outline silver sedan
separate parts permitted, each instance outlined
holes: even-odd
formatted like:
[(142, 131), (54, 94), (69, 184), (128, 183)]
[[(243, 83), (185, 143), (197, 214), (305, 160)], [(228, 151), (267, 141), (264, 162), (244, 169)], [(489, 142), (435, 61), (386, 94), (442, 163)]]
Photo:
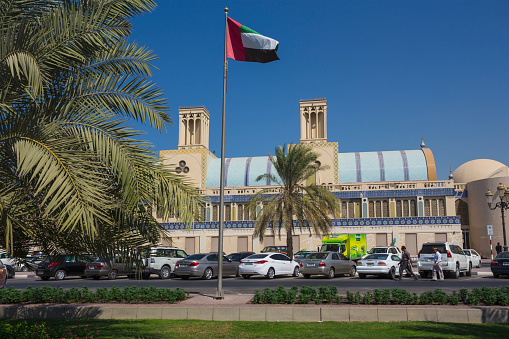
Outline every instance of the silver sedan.
[[(190, 277), (200, 277), (203, 279), (209, 280), (213, 277), (217, 277), (218, 273), (218, 253), (207, 253), (205, 254), (194, 254), (176, 263), (175, 268), (174, 275), (182, 279), (186, 280)], [(223, 256), (223, 276), (237, 275), (239, 262), (233, 262), (225, 256)]]
[(300, 271), (304, 276), (306, 278), (310, 278), (311, 275), (323, 275), (329, 278), (333, 278), (338, 274), (345, 274), (353, 277), (356, 273), (356, 264), (343, 255), (337, 252), (312, 252), (300, 262)]

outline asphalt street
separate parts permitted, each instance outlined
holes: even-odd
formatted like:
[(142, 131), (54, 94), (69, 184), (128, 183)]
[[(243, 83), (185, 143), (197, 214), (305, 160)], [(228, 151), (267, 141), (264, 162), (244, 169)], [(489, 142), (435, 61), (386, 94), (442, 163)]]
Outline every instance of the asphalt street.
[[(337, 277), (332, 279), (316, 276), (306, 279), (302, 276), (298, 277), (277, 277), (271, 280), (261, 276), (257, 276), (247, 279), (231, 277), (223, 278), (223, 291), (230, 294), (252, 294), (257, 290), (262, 290), (266, 288), (274, 288), (281, 285), (287, 288), (294, 286), (300, 287), (305, 285), (317, 287), (333, 285), (337, 286), (339, 294), (345, 294), (347, 290), (353, 292), (360, 291), (361, 293), (375, 289), (381, 289), (399, 287), (404, 288), (409, 291), (421, 293), (427, 290), (439, 288), (445, 291), (457, 290), (461, 288), (466, 288), (470, 289), (483, 286), (492, 287), (509, 286), (509, 276), (495, 278), (485, 269), (469, 277), (461, 277), (457, 279), (447, 278), (442, 282), (435, 282), (428, 279), (420, 279), (416, 282), (411, 278), (404, 278), (400, 281), (396, 281), (385, 278), (369, 276), (365, 279), (361, 279), (357, 276), (353, 277)], [(188, 280), (177, 278), (162, 280), (154, 275), (150, 279), (144, 280), (122, 277), (112, 280), (104, 278), (100, 280), (84, 279), (77, 277), (68, 277), (64, 280), (60, 281), (55, 280), (43, 281), (39, 278), (34, 276), (26, 278), (19, 277), (8, 280), (8, 286), (23, 289), (29, 286), (47, 286), (69, 288), (87, 286), (91, 289), (105, 287), (148, 286), (171, 288), (179, 287), (191, 293), (209, 294), (214, 293), (217, 287), (217, 279), (207, 280), (202, 280), (198, 278), (192, 278)]]

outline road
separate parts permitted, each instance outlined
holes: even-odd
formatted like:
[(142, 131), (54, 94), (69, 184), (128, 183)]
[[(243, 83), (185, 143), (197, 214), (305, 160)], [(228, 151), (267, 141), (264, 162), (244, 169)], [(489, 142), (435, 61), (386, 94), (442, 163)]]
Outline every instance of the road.
[[(333, 279), (328, 279), (318, 276), (306, 279), (301, 276), (296, 278), (292, 277), (277, 277), (271, 280), (256, 276), (248, 279), (230, 277), (223, 279), (223, 288), (225, 293), (234, 294), (253, 294), (255, 290), (262, 290), (266, 288), (274, 288), (281, 285), (287, 288), (294, 286), (300, 287), (305, 285), (317, 287), (333, 285), (337, 286), (339, 294), (346, 294), (346, 290), (354, 292), (358, 290), (362, 293), (376, 289), (400, 287), (412, 292), (421, 293), (428, 290), (439, 288), (448, 292), (465, 288), (470, 289), (483, 286), (492, 287), (509, 286), (509, 277), (503, 276), (497, 280), (485, 270), (478, 275), (456, 279), (449, 278), (442, 282), (434, 282), (429, 279), (422, 279), (415, 281), (410, 278), (404, 278), (400, 281), (395, 281), (384, 278), (372, 277), (368, 276), (365, 280), (357, 277), (337, 277)], [(8, 286), (22, 289), (31, 286), (47, 286), (69, 288), (87, 286), (91, 289), (102, 287), (150, 286), (170, 288), (175, 288), (179, 287), (191, 293), (214, 294), (218, 283), (216, 279), (208, 280), (195, 279), (183, 280), (176, 278), (161, 280), (154, 275), (149, 280), (140, 280), (120, 277), (115, 280), (101, 279), (102, 280), (84, 279), (77, 277), (68, 277), (60, 282), (55, 280), (43, 281), (37, 277), (8, 279)]]

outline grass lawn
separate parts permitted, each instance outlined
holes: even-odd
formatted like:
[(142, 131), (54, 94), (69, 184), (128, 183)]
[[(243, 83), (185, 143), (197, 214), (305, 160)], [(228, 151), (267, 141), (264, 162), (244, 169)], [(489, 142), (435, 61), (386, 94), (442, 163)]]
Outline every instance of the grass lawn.
[[(49, 328), (85, 326), (94, 333), (94, 338), (217, 338), (228, 338), (232, 337), (253, 338), (296, 338), (300, 337), (319, 338), (443, 338), (508, 338), (509, 324), (465, 324), (422, 322), (399, 322), (389, 323), (371, 322), (367, 323), (345, 322), (304, 323), (290, 322), (227, 322), (188, 320), (86, 320), (29, 320), (28, 323), (44, 323)], [(15, 320), (4, 320), (0, 323), (15, 324), (19, 322)]]

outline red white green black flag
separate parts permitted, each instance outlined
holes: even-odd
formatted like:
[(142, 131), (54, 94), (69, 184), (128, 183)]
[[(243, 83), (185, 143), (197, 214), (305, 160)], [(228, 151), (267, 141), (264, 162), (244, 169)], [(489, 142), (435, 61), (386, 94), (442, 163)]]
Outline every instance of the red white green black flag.
[(271, 38), (264, 36), (253, 30), (243, 25), (228, 17), (227, 20), (227, 57), (239, 61), (257, 62), (264, 63), (274, 61), (279, 59), (276, 53), (278, 48), (279, 42)]

